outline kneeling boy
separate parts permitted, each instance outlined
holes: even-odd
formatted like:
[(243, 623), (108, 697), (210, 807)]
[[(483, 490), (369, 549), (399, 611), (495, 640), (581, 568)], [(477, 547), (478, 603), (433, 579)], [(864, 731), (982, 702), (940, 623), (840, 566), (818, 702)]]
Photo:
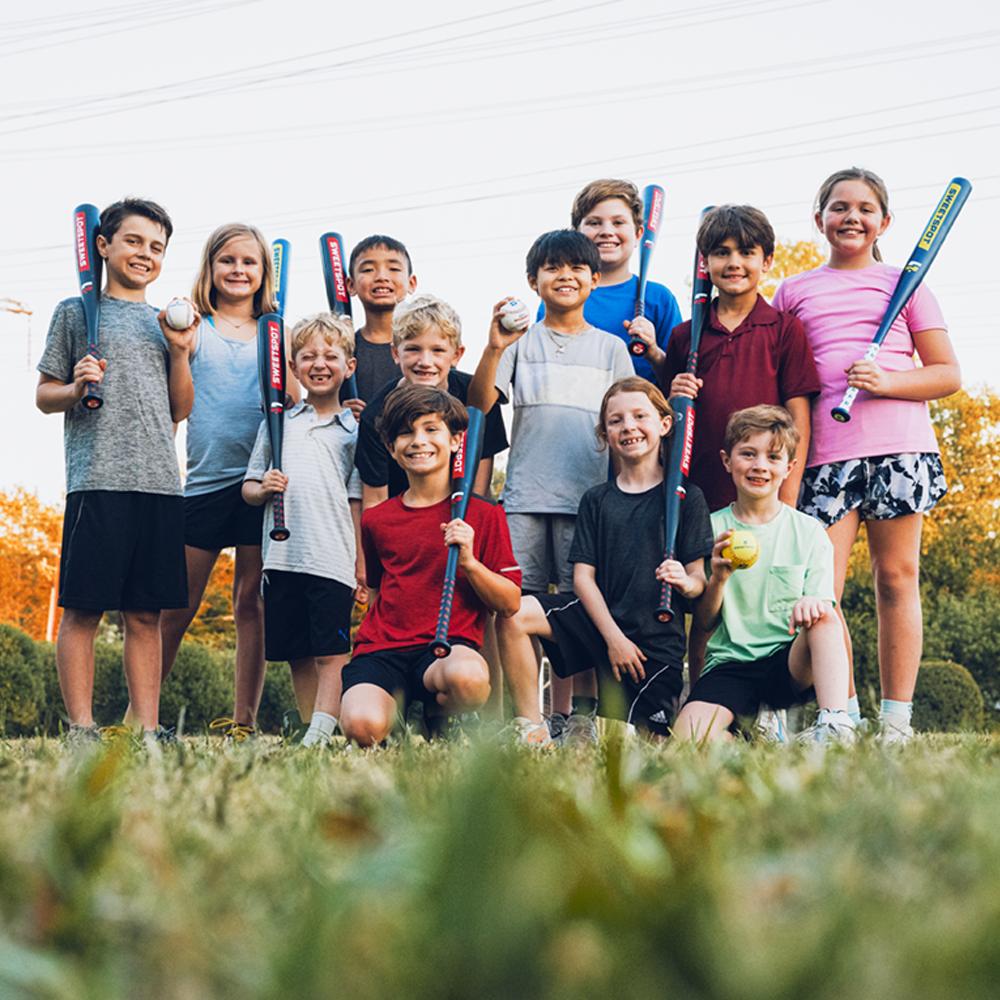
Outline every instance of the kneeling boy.
[[(465, 520), (450, 518), (451, 464), (468, 421), (466, 408), (445, 390), (408, 384), (388, 396), (380, 420), (381, 435), (393, 459), (406, 472), (408, 487), (402, 494), (365, 511), (361, 524), (369, 590), (377, 592), (356, 637), (353, 659), (344, 670), (341, 727), (347, 737), (366, 747), (386, 739), (396, 715), (396, 694), (438, 704), (447, 714), (478, 709), (490, 694), (488, 667), (479, 651), (488, 614), (512, 615), (519, 607), (521, 575), (513, 556), (503, 509), (475, 496), (470, 501)], [(434, 637), (448, 548), (452, 543), (459, 546), (459, 564), (449, 634), (453, 647), (450, 655), (437, 660), (429, 648)]]
[[(722, 459), (738, 493), (735, 503), (712, 514), (713, 531), (718, 532), (712, 554), (710, 579), (695, 609), (695, 624), (710, 632), (705, 669), (696, 681), (674, 727), (674, 736), (684, 739), (724, 738), (737, 718), (755, 716), (762, 704), (777, 709), (816, 700), (820, 708), (817, 723), (801, 736), (819, 742), (852, 740), (855, 726), (846, 712), (849, 668), (842, 627), (834, 611), (834, 566), (832, 546), (820, 522), (779, 501), (779, 491), (792, 470), (799, 435), (786, 409), (763, 404), (733, 413), (726, 429)], [(760, 551), (753, 565), (738, 570), (722, 553), (735, 530), (751, 531)]]

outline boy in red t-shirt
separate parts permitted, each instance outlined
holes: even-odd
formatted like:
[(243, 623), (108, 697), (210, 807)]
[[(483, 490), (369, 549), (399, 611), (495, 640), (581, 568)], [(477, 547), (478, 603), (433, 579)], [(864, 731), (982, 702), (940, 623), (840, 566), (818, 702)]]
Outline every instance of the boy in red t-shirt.
[[(488, 614), (513, 615), (520, 606), (521, 572), (515, 561), (503, 509), (473, 495), (464, 520), (450, 518), (451, 463), (469, 419), (464, 406), (444, 390), (410, 383), (394, 391), (387, 399), (378, 427), (390, 454), (407, 475), (408, 487), (403, 493), (365, 511), (362, 521), (362, 544), (365, 552), (368, 586), (373, 595), (369, 612), (358, 631), (352, 661), (344, 668), (341, 726), (346, 737), (366, 747), (386, 739), (396, 716), (396, 695), (438, 704), (447, 714), (474, 710), (485, 704), (490, 691), (488, 667), (479, 651)], [(459, 545), (459, 563), (449, 633), (453, 651), (439, 660), (429, 649), (435, 633), (448, 546)]]

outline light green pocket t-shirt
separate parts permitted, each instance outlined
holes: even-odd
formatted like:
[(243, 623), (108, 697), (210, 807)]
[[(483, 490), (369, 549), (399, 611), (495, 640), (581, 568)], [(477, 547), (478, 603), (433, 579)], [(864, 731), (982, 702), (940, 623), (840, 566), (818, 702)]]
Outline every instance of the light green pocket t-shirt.
[(768, 657), (792, 640), (789, 630), (791, 614), (796, 602), (803, 596), (812, 596), (834, 602), (834, 567), (833, 548), (822, 525), (814, 519), (783, 504), (780, 513), (766, 525), (751, 525), (740, 522), (728, 506), (710, 515), (714, 537), (728, 529), (748, 530), (756, 537), (760, 552), (753, 567), (734, 571), (725, 587), (720, 623), (708, 642), (705, 671), (726, 662), (751, 662)]

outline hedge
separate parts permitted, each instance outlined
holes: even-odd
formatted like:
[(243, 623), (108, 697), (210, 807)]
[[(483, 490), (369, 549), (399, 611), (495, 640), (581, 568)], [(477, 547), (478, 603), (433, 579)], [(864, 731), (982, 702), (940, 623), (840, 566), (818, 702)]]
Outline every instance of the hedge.
[(919, 731), (938, 731), (951, 732), (983, 729), (984, 724), (984, 699), (981, 690), (970, 672), (964, 667), (953, 662), (942, 660), (926, 660), (921, 665), (914, 698), (913, 727)]

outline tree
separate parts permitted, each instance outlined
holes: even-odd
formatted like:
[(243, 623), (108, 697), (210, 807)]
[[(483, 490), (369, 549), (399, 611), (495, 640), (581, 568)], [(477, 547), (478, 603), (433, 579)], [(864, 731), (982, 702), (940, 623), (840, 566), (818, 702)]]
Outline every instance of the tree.
[(773, 263), (771, 269), (764, 277), (759, 286), (760, 292), (769, 300), (773, 299), (778, 287), (785, 278), (814, 269), (825, 262), (826, 256), (819, 244), (814, 241), (809, 240), (790, 243), (780, 241), (776, 244)]
[[(37, 640), (46, 640), (53, 591), (58, 575), (62, 512), (58, 507), (44, 504), (33, 494), (19, 488), (10, 493), (0, 493), (0, 621), (13, 625)], [(53, 629), (58, 622), (58, 611), (52, 623)]]

